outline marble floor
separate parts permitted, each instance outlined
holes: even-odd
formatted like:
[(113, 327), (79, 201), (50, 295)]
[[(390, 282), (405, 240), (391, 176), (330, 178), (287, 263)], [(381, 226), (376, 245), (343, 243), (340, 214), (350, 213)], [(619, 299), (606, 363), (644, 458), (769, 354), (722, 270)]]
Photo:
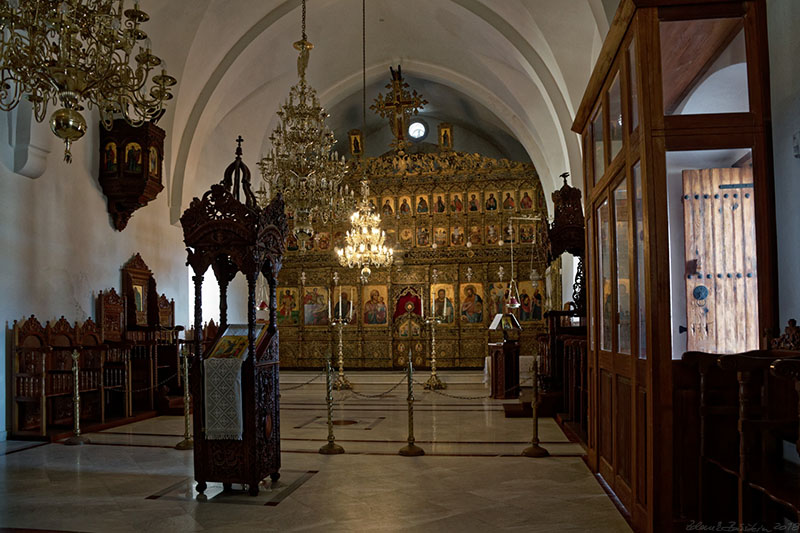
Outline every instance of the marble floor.
[(281, 417), (282, 477), (276, 482), (265, 481), (258, 496), (252, 498), (235, 485), (232, 492), (223, 492), (220, 484), (210, 483), (204, 501), (197, 499), (192, 476), (192, 452), (173, 449), (183, 435), (183, 417), (158, 417), (88, 435), (92, 443), (81, 447), (14, 441), (0, 443), (0, 527), (55, 531), (167, 531), (480, 531), (513, 530), (533, 532), (572, 531), (631, 531), (628, 525), (582, 461), (582, 446), (569, 441), (551, 418), (540, 420), (540, 439), (552, 457), (533, 459), (519, 456), (531, 437), (531, 419), (503, 417), (502, 401), (487, 399), (488, 391), (479, 373), (444, 373), (449, 388), (441, 395), (415, 387), (415, 438), (427, 455), (411, 458), (396, 455), (407, 439), (407, 387), (400, 373), (352, 373), (355, 392), (335, 391), (334, 432), (347, 454), (327, 457), (316, 453), (327, 437), (324, 383), (316, 373), (283, 372), (281, 379)]

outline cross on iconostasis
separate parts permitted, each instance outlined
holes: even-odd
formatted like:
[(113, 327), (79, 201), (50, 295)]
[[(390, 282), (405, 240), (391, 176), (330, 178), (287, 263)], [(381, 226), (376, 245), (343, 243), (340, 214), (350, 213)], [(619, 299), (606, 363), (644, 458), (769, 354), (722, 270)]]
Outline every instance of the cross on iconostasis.
[(416, 90), (408, 91), (409, 85), (402, 77), (400, 64), (396, 71), (390, 67), (392, 81), (384, 87), (392, 91), (385, 95), (379, 94), (370, 108), (383, 118), (388, 118), (395, 140), (391, 145), (397, 149), (402, 149), (405, 144), (406, 124), (412, 114), (416, 115), (428, 102)]

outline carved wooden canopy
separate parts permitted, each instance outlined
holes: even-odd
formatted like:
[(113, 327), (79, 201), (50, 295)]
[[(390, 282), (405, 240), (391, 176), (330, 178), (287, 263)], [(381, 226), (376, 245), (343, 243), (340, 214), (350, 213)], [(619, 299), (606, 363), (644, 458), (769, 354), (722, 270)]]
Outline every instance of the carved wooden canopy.
[(560, 175), (564, 181), (562, 188), (552, 193), (552, 197), (554, 205), (554, 219), (549, 229), (550, 251), (550, 263), (562, 254), (566, 252), (578, 257), (584, 257), (585, 241), (585, 224), (581, 200), (582, 194), (580, 190), (567, 184), (568, 173)]
[[(180, 219), (184, 232), (184, 241), (187, 247), (188, 257), (187, 262), (197, 274), (202, 274), (212, 265), (218, 276), (222, 274), (231, 278), (238, 270), (247, 275), (255, 275), (261, 271), (275, 279), (281, 266), (285, 240), (288, 230), (283, 199), (279, 193), (266, 208), (259, 207), (250, 186), (250, 174), (241, 159), (241, 138), (239, 138), (235, 161), (229, 166), (221, 183), (215, 184), (199, 199), (195, 197)], [(245, 203), (239, 200), (239, 186), (245, 194)]]

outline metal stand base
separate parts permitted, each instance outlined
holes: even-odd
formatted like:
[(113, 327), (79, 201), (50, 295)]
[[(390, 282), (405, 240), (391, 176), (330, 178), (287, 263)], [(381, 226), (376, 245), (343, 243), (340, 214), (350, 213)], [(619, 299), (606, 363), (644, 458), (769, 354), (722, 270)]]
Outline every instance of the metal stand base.
[(404, 456), (421, 456), (425, 454), (424, 450), (414, 444), (408, 444), (399, 450), (399, 455)]
[(424, 390), (439, 390), (446, 389), (447, 387), (446, 383), (441, 380), (437, 375), (431, 375), (427, 381), (424, 385)]
[(333, 384), (333, 388), (337, 390), (352, 390), (353, 388), (352, 384), (349, 381), (346, 376), (338, 376)]
[(546, 449), (542, 447), (537, 444), (534, 444), (523, 450), (522, 455), (528, 457), (546, 457), (550, 455)]
[(74, 436), (65, 440), (62, 444), (69, 445), (81, 445), (88, 444), (92, 441), (86, 437), (82, 436)]
[(188, 450), (193, 449), (193, 439), (189, 438), (186, 438), (182, 440), (182, 441), (175, 445), (175, 449), (180, 450)]
[(320, 446), (319, 452), (320, 454), (329, 455), (342, 454), (346, 452), (343, 447), (333, 442), (329, 442), (321, 447)]

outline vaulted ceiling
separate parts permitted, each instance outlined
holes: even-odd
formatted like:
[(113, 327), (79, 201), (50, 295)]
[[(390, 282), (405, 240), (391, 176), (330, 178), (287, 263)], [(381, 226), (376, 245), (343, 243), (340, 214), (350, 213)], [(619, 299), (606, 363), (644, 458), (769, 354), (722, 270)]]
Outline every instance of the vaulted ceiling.
[[(480, 137), (504, 156), (530, 159), (538, 169), (547, 196), (559, 184), (558, 175), (566, 170), (581, 178), (580, 143), (570, 126), (608, 26), (608, 14), (615, 1), (611, 0), (367, 0), (367, 106), (388, 79), (388, 66), (401, 64), (405, 74), (432, 104), (421, 114), (437, 121), (448, 121)], [(255, 161), (269, 148), (269, 134), (277, 124), (276, 110), (296, 80), (296, 53), (291, 44), (300, 38), (300, 0), (202, 0), (182, 1), (142, 0), (142, 7), (152, 15), (145, 28), (152, 38), (154, 50), (166, 59), (168, 68), (179, 80), (175, 99), (161, 124), (170, 133), (166, 154), (171, 217), (174, 223), (189, 201), (219, 178), (233, 156), (234, 140), (240, 133), (245, 139), (245, 159), (256, 175)], [(310, 83), (317, 89), (322, 103), (331, 112), (330, 124), (340, 138), (348, 129), (361, 126), (361, 2), (357, 0), (308, 0), (307, 34), (314, 46), (307, 75)], [(378, 117), (369, 117), (368, 132), (381, 129)]]

